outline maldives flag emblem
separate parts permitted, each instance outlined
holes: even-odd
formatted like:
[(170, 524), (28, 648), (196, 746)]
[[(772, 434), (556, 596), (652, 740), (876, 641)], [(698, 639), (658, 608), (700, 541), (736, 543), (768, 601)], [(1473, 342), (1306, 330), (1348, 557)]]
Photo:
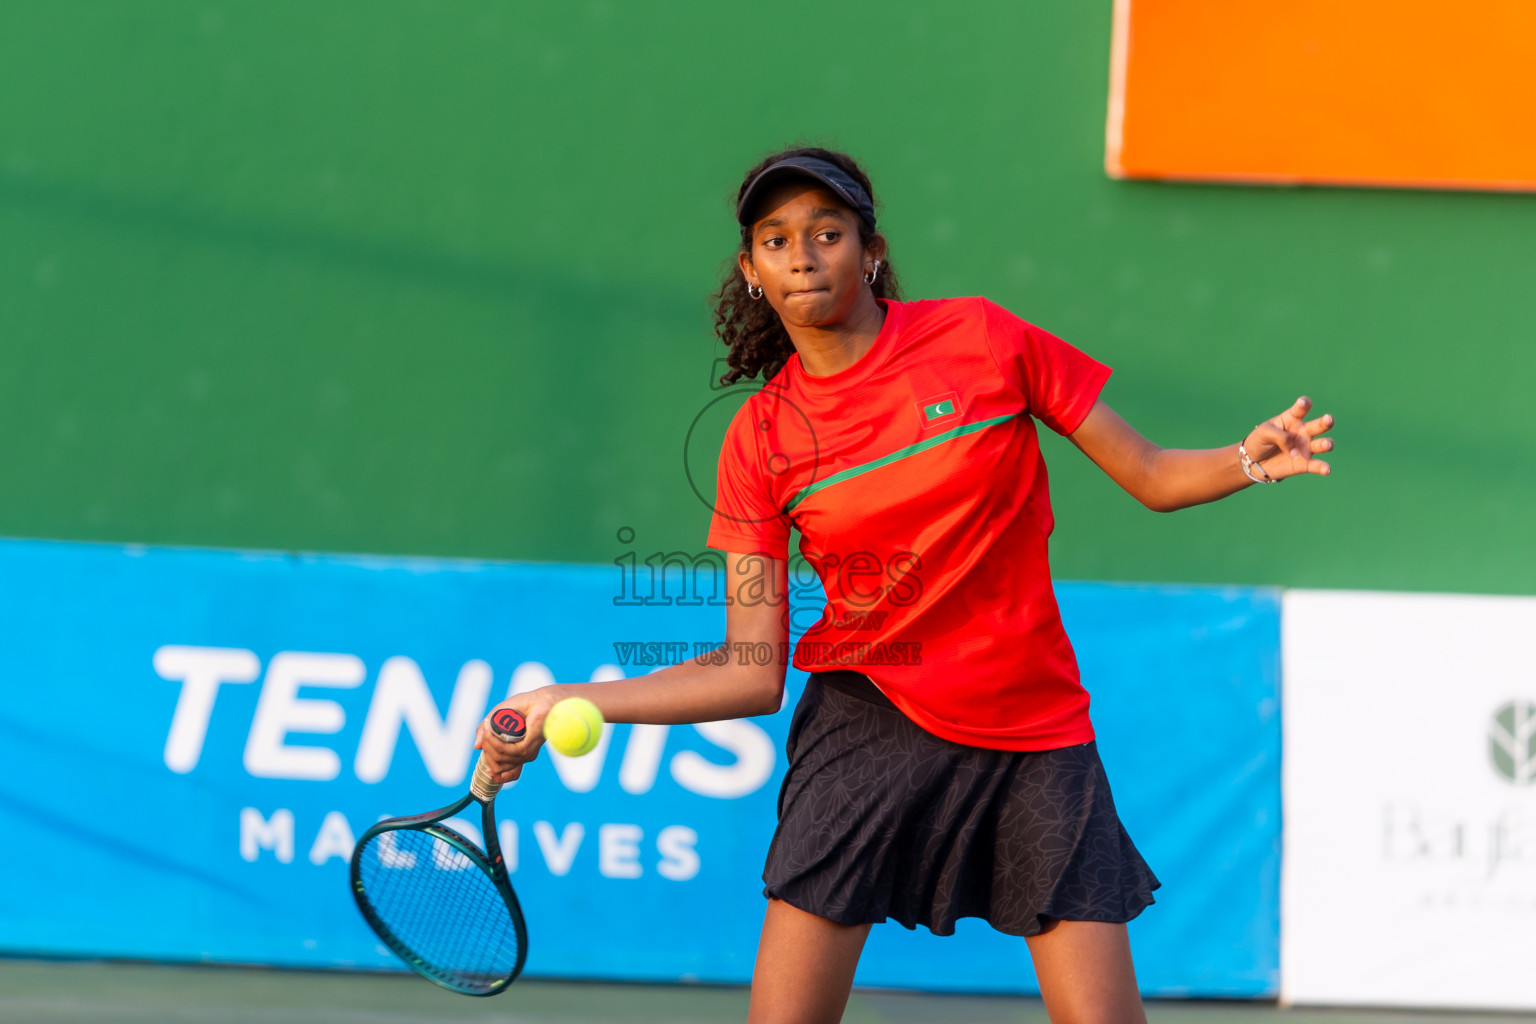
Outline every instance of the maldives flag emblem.
[(923, 413), (925, 420), (930, 421), (953, 414), (956, 410), (954, 400), (947, 398), (924, 406)]

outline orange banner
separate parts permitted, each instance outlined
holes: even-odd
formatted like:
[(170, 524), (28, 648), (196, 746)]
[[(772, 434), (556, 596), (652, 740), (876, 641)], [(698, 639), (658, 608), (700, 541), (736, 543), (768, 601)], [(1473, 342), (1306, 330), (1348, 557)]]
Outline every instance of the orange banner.
[(1113, 177), (1506, 190), (1536, 190), (1536, 3), (1531, 0), (1467, 0), (1454, 4), (1406, 0), (1304, 0), (1257, 4), (1208, 0), (1116, 0), (1106, 167)]

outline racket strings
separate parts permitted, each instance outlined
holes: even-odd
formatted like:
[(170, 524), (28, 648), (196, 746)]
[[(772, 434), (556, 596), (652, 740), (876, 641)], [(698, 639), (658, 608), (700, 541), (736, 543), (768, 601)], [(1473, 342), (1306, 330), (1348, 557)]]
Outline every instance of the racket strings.
[(512, 913), (492, 879), (452, 846), (422, 831), (401, 829), (374, 835), (365, 846), (358, 866), (363, 898), (403, 949), (395, 949), (413, 966), (457, 987), (482, 993), (497, 987), (512, 974), (518, 959), (519, 939)]

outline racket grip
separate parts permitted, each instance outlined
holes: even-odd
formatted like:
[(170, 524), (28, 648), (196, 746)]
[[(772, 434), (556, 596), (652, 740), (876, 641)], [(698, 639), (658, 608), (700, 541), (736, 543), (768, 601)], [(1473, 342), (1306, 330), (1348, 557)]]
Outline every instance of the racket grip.
[[(503, 708), (496, 711), (490, 719), (490, 729), (502, 740), (510, 743), (520, 741), (526, 734), (526, 722), (522, 714), (510, 708)], [(475, 767), (471, 782), (471, 794), (482, 803), (492, 800), (503, 786), (493, 779), (483, 750)]]

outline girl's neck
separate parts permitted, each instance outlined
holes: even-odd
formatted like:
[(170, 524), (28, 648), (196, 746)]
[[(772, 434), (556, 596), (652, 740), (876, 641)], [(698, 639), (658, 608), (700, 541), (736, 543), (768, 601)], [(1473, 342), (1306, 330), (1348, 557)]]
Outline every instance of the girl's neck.
[(831, 376), (855, 364), (873, 345), (883, 325), (886, 311), (867, 291), (864, 298), (848, 318), (833, 325), (786, 328), (805, 372), (812, 377)]

